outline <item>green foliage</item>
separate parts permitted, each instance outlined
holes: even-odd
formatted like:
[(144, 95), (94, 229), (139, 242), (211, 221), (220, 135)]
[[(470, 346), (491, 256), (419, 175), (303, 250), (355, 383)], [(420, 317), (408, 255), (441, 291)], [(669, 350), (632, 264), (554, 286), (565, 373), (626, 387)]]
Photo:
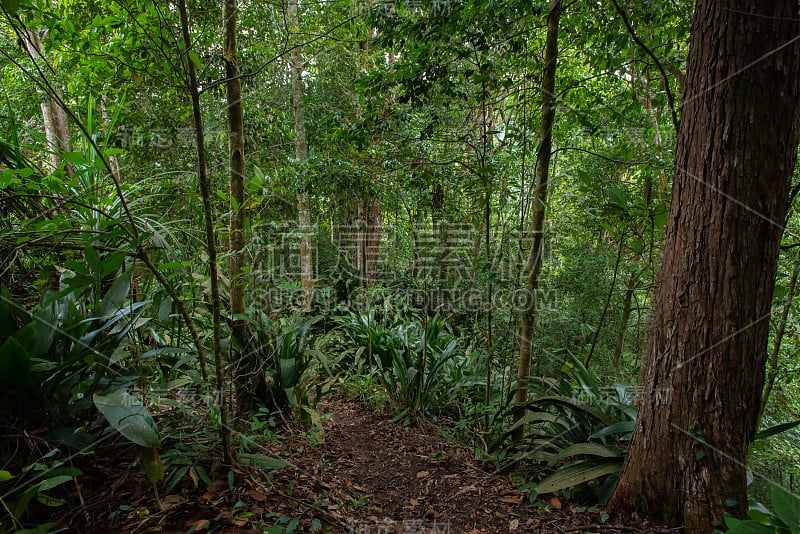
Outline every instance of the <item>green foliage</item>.
[(796, 420), (789, 422), (775, 425), (760, 431), (755, 435), (755, 440), (761, 440), (790, 430), (800, 425), (800, 420)]
[(340, 364), (346, 365), (354, 370), (361, 370), (366, 366), (371, 369), (375, 363), (382, 368), (391, 366), (395, 353), (400, 349), (401, 341), (394, 331), (400, 326), (396, 324), (388, 325), (385, 320), (376, 319), (376, 313), (373, 308), (366, 313), (358, 313), (350, 312), (337, 320), (349, 340), (350, 348), (348, 356), (340, 360)]
[(371, 354), (372, 372), (379, 380), (388, 396), (402, 414), (417, 415), (435, 415), (458, 396), (460, 390), (476, 384), (474, 379), (464, 367), (465, 357), (457, 348), (458, 344), (443, 317), (439, 315), (411, 322), (398, 320), (390, 324), (376, 318), (375, 310), (363, 314), (350, 313), (339, 319), (339, 323), (352, 343), (351, 351), (356, 350), (351, 360), (347, 360), (353, 371), (363, 370)]
[(204, 460), (209, 460), (207, 448), (191, 444), (177, 443), (174, 447), (164, 452), (161, 457), (166, 476), (164, 477), (167, 493), (171, 492), (181, 480), (188, 476), (193, 483), (196, 489), (201, 482), (209, 486), (214, 485), (209, 475), (214, 473), (216, 463), (210, 472), (200, 463)]
[(251, 309), (248, 313), (249, 339), (240, 352), (240, 373), (246, 365), (257, 379), (246, 387), (253, 387), (246, 395), (252, 395), (262, 402), (270, 400), (279, 408), (289, 408), (301, 422), (321, 433), (322, 429), (321, 417), (316, 409), (317, 403), (328, 388), (319, 379), (320, 366), (329, 370), (327, 359), (319, 349), (309, 346), (309, 330), (320, 318), (287, 320), (282, 322), (271, 321), (264, 313), (255, 313)]
[(161, 442), (155, 422), (150, 413), (140, 400), (123, 389), (119, 389), (105, 395), (95, 393), (93, 397), (95, 405), (114, 429), (118, 431), (129, 440), (145, 448), (154, 448), (160, 446)]
[[(583, 491), (581, 496), (604, 503), (609, 499), (616, 485), (616, 475), (622, 464), (634, 426), (636, 412), (626, 386), (618, 385), (611, 389), (602, 387), (598, 377), (587, 370), (580, 360), (571, 354), (567, 354), (568, 361), (561, 379), (528, 380), (527, 387), (545, 393), (531, 399), (525, 406), (525, 415), (497, 439), (489, 450), (496, 451), (509, 446), (506, 442), (515, 428), (525, 424), (528, 431), (523, 443), (517, 446), (511, 444), (510, 452), (501, 454), (504, 460), (531, 462), (552, 472), (538, 483), (537, 492), (544, 494), (570, 489), (601, 478), (600, 482), (592, 486), (590, 491)], [(517, 407), (513, 405), (508, 408), (512, 411)], [(509, 413), (503, 410), (499, 415)]]
[(800, 497), (776, 485), (772, 485), (772, 501), (774, 513), (759, 503), (751, 504), (748, 511), (750, 519), (742, 520), (726, 516), (725, 521), (729, 534), (798, 534), (800, 530)]
[[(3, 514), (0, 518), (0, 532), (24, 532), (15, 528), (22, 524), (33, 500), (50, 508), (56, 508), (65, 504), (66, 500), (50, 495), (49, 491), (74, 480), (74, 478), (83, 475), (82, 470), (65, 466), (63, 462), (53, 458), (60, 452), (57, 448), (52, 450), (40, 460), (24, 467), (15, 475), (7, 471), (0, 471), (0, 489), (3, 493), (2, 503), (9, 515)], [(38, 526), (33, 532), (49, 532), (53, 523), (47, 523)]]
[(146, 302), (138, 302), (123, 306), (130, 288), (131, 274), (125, 274), (114, 283), (95, 307), (97, 315), (88, 317), (87, 310), (76, 297), (75, 277), (62, 276), (62, 291), (57, 294), (46, 292), (33, 314), (28, 314), (4, 292), (0, 304), (0, 319), (6, 327), (0, 334), (0, 384), (7, 388), (19, 391), (45, 410), (51, 420), (63, 423), (85, 420), (93, 394), (122, 387), (129, 381), (121, 371), (119, 350), (129, 334), (138, 329), (146, 322), (141, 315)]

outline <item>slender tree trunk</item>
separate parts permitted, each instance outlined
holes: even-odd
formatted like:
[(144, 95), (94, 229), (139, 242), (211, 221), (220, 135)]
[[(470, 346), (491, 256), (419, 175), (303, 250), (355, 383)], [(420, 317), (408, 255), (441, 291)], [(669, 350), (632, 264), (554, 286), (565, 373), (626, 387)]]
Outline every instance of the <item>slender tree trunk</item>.
[[(54, 98), (49, 98), (40, 104), (44, 126), (44, 131), (49, 147), (49, 156), (51, 171), (55, 171), (62, 163), (62, 153), (71, 151), (71, 135), (66, 113)], [(34, 60), (45, 60), (43, 54), (38, 30), (27, 30), (25, 34), (27, 38), (25, 44), (29, 56)], [(71, 165), (65, 165), (65, 171), (70, 178), (75, 172)], [(59, 88), (55, 88), (58, 98), (63, 99)]]
[[(311, 227), (309, 204), (309, 197), (305, 183), (302, 183), (298, 197), (298, 224), (301, 232), (300, 255), (301, 284), (305, 309), (312, 309), (314, 296), (313, 263), (310, 239)], [(304, 112), (304, 86), (302, 76), (302, 66), (301, 47), (292, 48), (290, 57), (291, 67), (292, 97), (292, 105), (294, 114), (296, 138), (295, 143), (296, 160), (298, 167), (302, 167), (307, 159), (307, 145)], [(287, 15), (290, 31), (297, 31), (299, 27), (298, 8), (298, 0), (289, 0), (287, 7)]]
[(584, 363), (588, 370), (588, 368), (598, 344), (600, 334), (604, 324), (611, 302), (616, 285), (620, 264), (623, 254), (623, 249), (625, 241), (624, 233), (620, 238), (611, 284), (603, 309), (594, 333), (589, 353)]
[(670, 214), (650, 320), (648, 342), (640, 375), (639, 414), (631, 445), (610, 509), (625, 513), (635, 509), (693, 533), (710, 533), (726, 512), (742, 518), (747, 511), (746, 454), (755, 432), (763, 386), (771, 304), (780, 240), (789, 190), (800, 134), (800, 5), (796, 2), (752, 0), (697, 0), (691, 34), (682, 122), (678, 135)]
[(237, 15), (238, 9), (237, 0), (224, 0), (223, 19), (223, 52), (222, 57), (225, 68), (226, 82), (228, 131), (229, 149), (229, 164), (231, 207), (231, 215), (229, 227), (230, 311), (232, 318), (232, 332), (241, 342), (245, 342), (245, 321), (238, 317), (245, 313), (244, 296), (246, 278), (243, 273), (245, 240), (244, 235), (244, 222), (246, 213), (244, 179), (245, 173), (243, 107), (241, 99), (241, 87), (237, 54)]
[[(533, 198), (531, 228), (531, 246), (528, 261), (528, 273), (526, 281), (527, 306), (523, 313), (521, 329), (520, 354), (517, 373), (518, 383), (514, 400), (519, 404), (527, 402), (527, 390), (522, 381), (530, 376), (532, 361), (532, 339), (537, 313), (537, 297), (544, 245), (544, 228), (549, 172), (552, 148), (552, 132), (556, 109), (556, 99), (555, 86), (558, 51), (559, 22), (562, 10), (561, 0), (550, 0), (544, 67), (542, 81), (542, 119), (540, 133), (540, 139), (535, 170), (535, 190)], [(523, 438), (525, 429), (521, 424), (513, 431), (512, 440), (517, 443)], [(520, 409), (515, 414), (514, 418), (517, 423), (524, 416), (524, 410)]]
[(761, 406), (757, 423), (756, 424), (756, 431), (759, 427), (763, 417), (767, 402), (771, 394), (778, 371), (778, 359), (783, 338), (785, 334), (788, 317), (796, 290), (798, 278), (800, 271), (800, 253), (798, 253), (798, 258), (796, 259), (788, 290), (773, 343), (773, 347), (769, 357), (769, 372), (767, 376), (766, 383), (761, 399)]
[(625, 338), (628, 328), (628, 323), (630, 318), (632, 303), (632, 299), (639, 276), (639, 272), (635, 272), (630, 275), (623, 302), (623, 308), (618, 331), (617, 339), (613, 355), (612, 364), (614, 368), (619, 367)]
[[(210, 275), (214, 359), (216, 371), (217, 392), (221, 419), (220, 434), (223, 446), (223, 455), (226, 462), (231, 464), (233, 457), (230, 439), (230, 430), (228, 424), (228, 406), (221, 345), (221, 304), (219, 290), (217, 255), (214, 231), (214, 218), (211, 204), (210, 187), (207, 171), (207, 162), (205, 148), (203, 123), (195, 67), (193, 62), (188, 57), (186, 63), (188, 71), (187, 90), (191, 96), (198, 161), (198, 179), (203, 203), (204, 221)], [(192, 46), (185, 0), (178, 0), (184, 46), (187, 53)]]
[(365, 246), (364, 257), (364, 282), (365, 286), (370, 286), (376, 279), (383, 223), (383, 216), (378, 198), (374, 196), (370, 196), (367, 203), (366, 210), (366, 234), (364, 242)]
[[(109, 155), (107, 159), (113, 175), (116, 181), (120, 181), (121, 177), (119, 163), (117, 157), (113, 155)], [(101, 118), (105, 125), (110, 125), (110, 120), (108, 115), (107, 104), (107, 97), (104, 93), (101, 97)]]
[[(359, 244), (359, 257), (356, 262), (356, 267), (359, 274), (359, 283), (365, 287), (371, 286), (376, 277), (383, 223), (383, 216), (379, 201), (374, 191), (370, 190), (366, 200), (359, 202), (357, 210), (360, 214), (359, 219), (363, 220), (363, 227), (360, 227), (357, 239)], [(368, 30), (367, 39), (360, 41), (358, 47), (363, 53), (359, 58), (363, 58), (370, 48), (369, 43), (377, 34), (377, 28), (372, 28)], [(356, 105), (356, 121), (361, 119), (361, 107)], [(394, 62), (394, 57), (390, 56), (387, 61), (387, 66)], [(368, 0), (365, 7), (370, 8)], [(386, 108), (391, 103), (387, 102)]]

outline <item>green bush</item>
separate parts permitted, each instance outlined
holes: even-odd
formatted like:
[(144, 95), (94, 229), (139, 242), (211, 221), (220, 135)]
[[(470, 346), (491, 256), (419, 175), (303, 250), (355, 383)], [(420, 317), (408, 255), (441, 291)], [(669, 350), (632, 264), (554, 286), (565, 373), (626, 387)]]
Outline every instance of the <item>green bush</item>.
[[(591, 482), (590, 491), (583, 491), (583, 497), (603, 503), (608, 501), (616, 485), (618, 472), (628, 448), (636, 417), (636, 410), (629, 395), (629, 387), (619, 384), (610, 389), (601, 387), (599, 379), (588, 370), (578, 358), (569, 353), (563, 377), (558, 379), (543, 378), (538, 380), (532, 379), (526, 382), (530, 389), (539, 393), (524, 405), (525, 415), (497, 438), (490, 448), (512, 463), (531, 462), (551, 472), (537, 484), (537, 493), (550, 493), (568, 489)], [(527, 432), (524, 440), (518, 444), (508, 443), (512, 432), (521, 425), (526, 425)], [(497, 417), (505, 417), (520, 407), (513, 404), (499, 413)]]

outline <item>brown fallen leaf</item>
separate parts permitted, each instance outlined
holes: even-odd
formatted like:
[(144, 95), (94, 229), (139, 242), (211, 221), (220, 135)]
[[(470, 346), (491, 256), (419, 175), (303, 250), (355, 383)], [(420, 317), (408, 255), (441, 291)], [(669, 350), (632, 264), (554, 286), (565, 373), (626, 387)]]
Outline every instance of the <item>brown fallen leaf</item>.
[(214, 491), (207, 491), (203, 494), (202, 499), (209, 500), (210, 500), (216, 497), (218, 494)]
[(421, 471), (417, 473), (416, 478), (419, 479), (427, 477), (430, 473), (427, 471)]
[(420, 502), (416, 499), (412, 498), (409, 501), (410, 505), (414, 507), (419, 506)]
[(252, 490), (248, 493), (250, 497), (256, 501), (260, 502), (264, 502), (266, 500), (266, 496), (262, 493), (255, 490)]
[(519, 519), (514, 519), (509, 522), (509, 530), (514, 531), (518, 529), (519, 527)]
[(206, 519), (201, 519), (193, 523), (189, 522), (190, 530), (194, 531), (198, 531), (199, 530), (204, 529), (210, 526), (210, 520)]
[(238, 527), (244, 527), (249, 521), (246, 519), (242, 520), (233, 520), (233, 524)]
[(193, 467), (191, 467), (188, 472), (189, 475), (194, 484), (195, 488), (197, 488), (199, 483)]
[(549, 500), (549, 505), (554, 507), (557, 509), (561, 509), (562, 505), (560, 500), (556, 496), (552, 496)]
[(166, 511), (177, 506), (186, 502), (184, 498), (179, 495), (169, 495), (164, 497), (161, 503), (162, 505), (162, 509)]
[(521, 503), (522, 501), (521, 497), (513, 497), (507, 496), (509, 497), (501, 497), (497, 500), (504, 503), (516, 505)]

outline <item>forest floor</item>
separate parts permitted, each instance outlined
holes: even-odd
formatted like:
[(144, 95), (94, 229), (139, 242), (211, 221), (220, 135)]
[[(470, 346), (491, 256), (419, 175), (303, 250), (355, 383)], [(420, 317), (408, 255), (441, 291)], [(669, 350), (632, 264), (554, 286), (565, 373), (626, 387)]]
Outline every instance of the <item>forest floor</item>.
[(610, 517), (601, 510), (563, 502), (553, 496), (542, 496), (532, 506), (527, 492), (519, 490), (508, 477), (495, 474), (491, 465), (475, 460), (469, 452), (450, 443), (432, 429), (405, 427), (356, 400), (349, 400), (332, 393), (319, 407), (324, 414), (325, 440), (315, 445), (304, 439), (270, 442), (262, 453), (287, 460), (292, 465), (274, 470), (237, 469), (231, 478), (218, 468), (212, 476), (213, 484), (194, 483), (188, 476), (167, 495), (161, 495), (158, 502), (133, 454), (129, 459), (96, 468), (81, 483), (83, 504), (68, 514), (58, 513), (74, 532), (161, 532), (166, 534), (216, 532), (233, 534), (325, 532), (355, 534), (604, 533), (674, 532), (634, 517)]

